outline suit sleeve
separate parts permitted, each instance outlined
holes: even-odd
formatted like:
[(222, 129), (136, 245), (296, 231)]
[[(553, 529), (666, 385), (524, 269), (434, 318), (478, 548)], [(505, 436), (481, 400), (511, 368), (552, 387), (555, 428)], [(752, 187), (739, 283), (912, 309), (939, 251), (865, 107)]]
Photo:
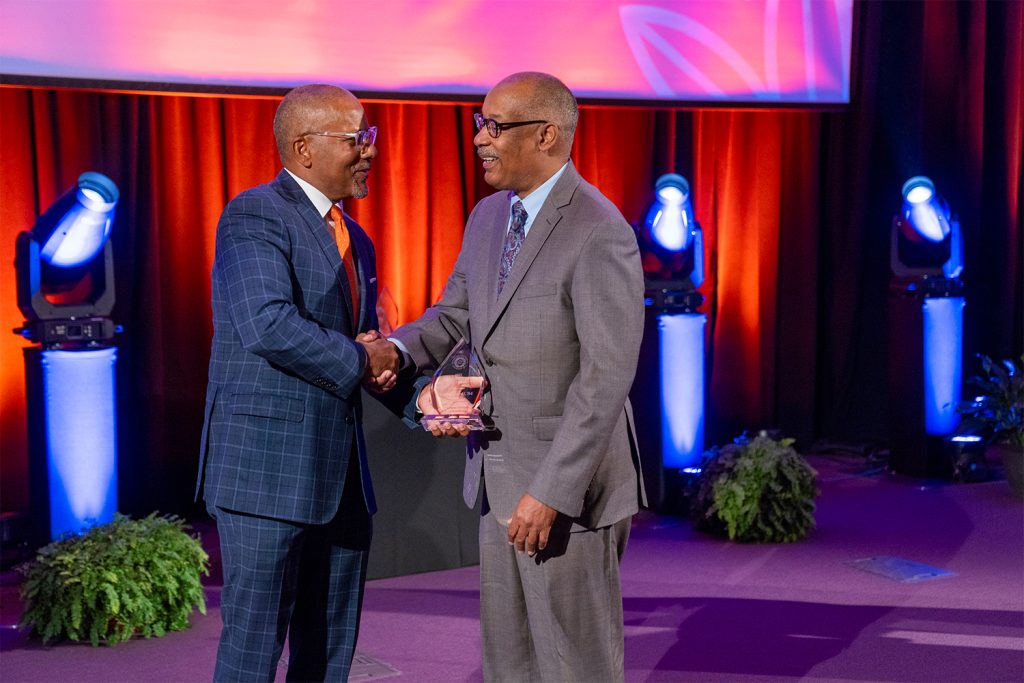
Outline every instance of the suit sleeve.
[(468, 220), (461, 250), (439, 301), (430, 307), (415, 321), (402, 326), (392, 335), (404, 344), (419, 372), (432, 372), (461, 338), (471, 340), (469, 324), (469, 301), (466, 278), (466, 265), (472, 251), (470, 243), (474, 236), (474, 219), (478, 211), (475, 207)]
[(295, 300), (291, 256), (292, 247), (286, 227), (279, 217), (232, 204), (226, 208), (218, 227), (214, 275), (225, 293), (230, 319), (243, 347), (250, 352), (318, 387), (342, 397), (347, 397), (359, 389), (367, 357), (362, 348), (342, 332), (325, 327), (311, 316), (302, 314)]
[(563, 419), (549, 451), (527, 490), (532, 496), (570, 517), (577, 517), (581, 512), (586, 492), (606, 452), (611, 434), (621, 414), (634, 378), (643, 331), (643, 275), (635, 236), (627, 224), (620, 219), (593, 230), (584, 246), (573, 274), (571, 291), (574, 321), (580, 345), (579, 372), (570, 385), (564, 404)]

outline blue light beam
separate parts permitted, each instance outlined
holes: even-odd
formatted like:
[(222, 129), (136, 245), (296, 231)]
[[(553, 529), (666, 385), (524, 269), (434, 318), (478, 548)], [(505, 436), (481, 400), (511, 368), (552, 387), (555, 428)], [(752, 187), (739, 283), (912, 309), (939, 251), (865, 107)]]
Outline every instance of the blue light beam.
[(937, 297), (925, 299), (923, 305), (925, 430), (928, 435), (945, 436), (954, 432), (960, 421), (956, 406), (961, 402), (963, 335), (963, 313), (965, 302), (964, 297)]
[(662, 426), (662, 463), (665, 468), (699, 467), (704, 447), (704, 330), (707, 317), (702, 313), (662, 314), (658, 318)]
[(47, 462), (50, 508), (50, 536), (55, 539), (68, 532), (79, 533), (94, 525), (112, 521), (117, 507), (117, 468), (115, 402), (115, 379), (116, 347), (95, 350), (42, 351), (43, 393), (47, 440)]

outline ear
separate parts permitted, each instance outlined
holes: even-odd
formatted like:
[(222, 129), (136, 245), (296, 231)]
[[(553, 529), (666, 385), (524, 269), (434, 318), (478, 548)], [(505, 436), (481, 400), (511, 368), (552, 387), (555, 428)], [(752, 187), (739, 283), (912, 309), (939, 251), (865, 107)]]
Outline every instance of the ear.
[(302, 136), (294, 139), (291, 144), (291, 151), (296, 161), (305, 168), (310, 168), (312, 165), (312, 150), (307, 136)]
[(539, 134), (539, 141), (538, 148), (543, 151), (547, 151), (553, 148), (556, 144), (560, 137), (560, 132), (557, 126), (553, 123), (547, 123), (541, 127)]

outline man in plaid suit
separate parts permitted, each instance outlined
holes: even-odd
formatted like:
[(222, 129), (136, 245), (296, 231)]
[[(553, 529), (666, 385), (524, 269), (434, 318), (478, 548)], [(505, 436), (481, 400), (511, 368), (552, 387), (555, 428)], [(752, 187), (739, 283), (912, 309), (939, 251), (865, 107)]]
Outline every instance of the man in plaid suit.
[(332, 86), (307, 84), (288, 92), (276, 112), (273, 131), (284, 168), (272, 182), (245, 191), (227, 205), (218, 224), (212, 280), (213, 338), (197, 490), (218, 524), (224, 573), (221, 611), (224, 623), (214, 676), (215, 681), (272, 681), (287, 633), (290, 645), (287, 680), (346, 680), (354, 651), (375, 505), (361, 430), (361, 384), (381, 390), (393, 385), (399, 361), (393, 345), (374, 334), (360, 334), (377, 328), (375, 254), (370, 238), (337, 204), (344, 199), (365, 197), (377, 130), (368, 126), (362, 106), (350, 92)]

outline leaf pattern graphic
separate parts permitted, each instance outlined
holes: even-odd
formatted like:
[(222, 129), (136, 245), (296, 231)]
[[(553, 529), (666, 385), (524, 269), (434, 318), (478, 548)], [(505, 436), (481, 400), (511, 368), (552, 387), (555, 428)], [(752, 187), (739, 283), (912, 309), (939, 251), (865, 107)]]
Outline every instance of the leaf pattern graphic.
[[(695, 90), (710, 99), (734, 99), (745, 96), (756, 101), (796, 100), (848, 100), (848, 79), (850, 32), (843, 20), (852, 13), (851, 0), (764, 0), (758, 9), (751, 10), (748, 5), (736, 16), (749, 22), (752, 16), (760, 21), (762, 45), (723, 35), (729, 28), (721, 16), (701, 15), (701, 20), (681, 11), (650, 5), (630, 4), (619, 6), (620, 24), (635, 63), (658, 98), (692, 99)], [(842, 76), (833, 73), (841, 64)], [(694, 13), (703, 6), (691, 5)], [(713, 29), (706, 21), (714, 21)]]
[(756, 96), (767, 97), (768, 92), (764, 84), (741, 54), (707, 26), (682, 14), (651, 6), (637, 5), (622, 5), (620, 9), (620, 17), (627, 40), (634, 57), (648, 81), (660, 97), (668, 97), (677, 94), (654, 63), (648, 44), (695, 81), (706, 93), (716, 98), (726, 97), (726, 92), (691, 61), (686, 58), (677, 47), (664, 38), (654, 27), (659, 26), (674, 29), (712, 50), (733, 68)]

